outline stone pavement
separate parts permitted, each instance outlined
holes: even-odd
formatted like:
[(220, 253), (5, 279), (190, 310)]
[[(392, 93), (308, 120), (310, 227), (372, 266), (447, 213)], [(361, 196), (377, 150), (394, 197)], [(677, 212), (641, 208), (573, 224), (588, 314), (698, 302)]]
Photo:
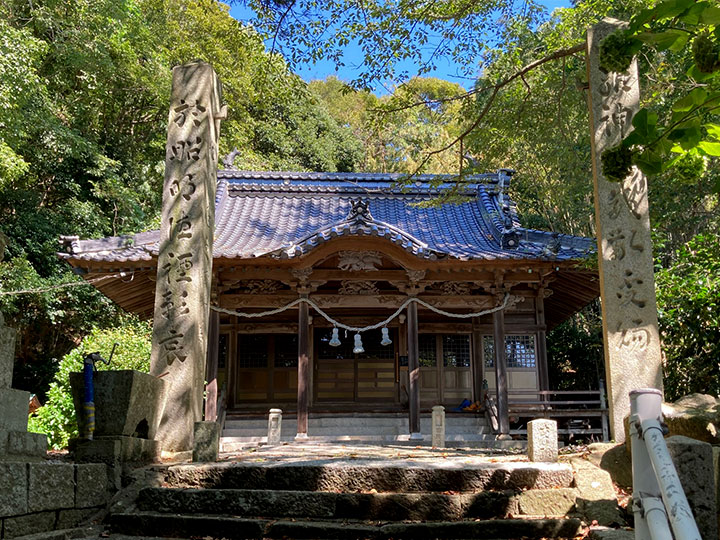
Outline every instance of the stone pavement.
[(255, 445), (242, 449), (220, 454), (219, 461), (262, 462), (271, 462), (300, 464), (305, 463), (309, 465), (324, 462), (342, 463), (347, 462), (356, 465), (363, 463), (378, 465), (397, 465), (398, 461), (422, 464), (435, 464), (476, 465), (503, 462), (529, 462), (526, 453), (521, 450), (507, 450), (468, 448), (433, 448), (426, 446), (411, 447), (404, 445), (354, 445), (291, 443), (284, 443), (276, 445)]

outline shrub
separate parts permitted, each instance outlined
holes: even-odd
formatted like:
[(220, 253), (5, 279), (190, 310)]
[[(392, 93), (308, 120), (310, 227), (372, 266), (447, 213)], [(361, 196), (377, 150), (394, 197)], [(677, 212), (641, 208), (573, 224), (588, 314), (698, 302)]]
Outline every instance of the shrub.
[(664, 374), (665, 398), (670, 401), (691, 393), (720, 394), (720, 319), (717, 314), (720, 309), (720, 239), (714, 234), (697, 235), (674, 254), (674, 259), (668, 267), (659, 269), (656, 273), (657, 297), (659, 324), (664, 350)]

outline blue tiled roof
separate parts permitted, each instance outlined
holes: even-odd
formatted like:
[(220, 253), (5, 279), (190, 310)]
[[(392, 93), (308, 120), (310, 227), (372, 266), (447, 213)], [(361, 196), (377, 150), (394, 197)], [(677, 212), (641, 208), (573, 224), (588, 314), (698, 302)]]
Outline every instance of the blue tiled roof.
[[(500, 259), (566, 260), (583, 258), (594, 249), (594, 240), (521, 228), (512, 202), (505, 193), (509, 178), (507, 171), (475, 176), (465, 180), (457, 190), (467, 202), (419, 207), (453, 186), (451, 177), (418, 175), (402, 186), (403, 175), (355, 173), (247, 172), (221, 169), (218, 173), (214, 257), (247, 259), (260, 257), (291, 258), (304, 254), (326, 241), (339, 236), (375, 236), (386, 239), (419, 257), (429, 259), (491, 260)], [(158, 230), (132, 236), (90, 241), (67, 242), (69, 254), (65, 258), (109, 261), (148, 260), (157, 255), (159, 235)], [(503, 231), (520, 240), (512, 247), (503, 247)]]

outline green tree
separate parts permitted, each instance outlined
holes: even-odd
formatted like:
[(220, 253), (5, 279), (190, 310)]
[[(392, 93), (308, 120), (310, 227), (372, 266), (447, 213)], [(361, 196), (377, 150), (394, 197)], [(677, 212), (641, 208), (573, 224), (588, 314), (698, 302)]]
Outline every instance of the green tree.
[(720, 395), (720, 321), (717, 316), (720, 305), (720, 241), (715, 234), (702, 234), (696, 236), (678, 250), (672, 263), (666, 268), (659, 267), (656, 273), (657, 297), (660, 329), (664, 347), (664, 372), (666, 399), (673, 400), (690, 393), (698, 392)]
[[(647, 105), (633, 117), (634, 131), (626, 136), (619, 150), (648, 175), (655, 175), (675, 167), (677, 174), (693, 180), (702, 176), (706, 165), (706, 158), (720, 157), (720, 127), (717, 123), (717, 114), (720, 109), (720, 28), (720, 8), (715, 2), (688, 0), (666, 0), (658, 4), (640, 11), (633, 16), (627, 29), (619, 31), (605, 39), (601, 46), (601, 67), (608, 71), (623, 72), (627, 70), (633, 57), (644, 45), (662, 61), (679, 63), (680, 73), (675, 70), (673, 84), (681, 90), (673, 95), (672, 90), (663, 92), (665, 106), (660, 109)], [(720, 185), (716, 185), (715, 190), (720, 192)]]
[(450, 142), (462, 131), (462, 122), (460, 114), (461, 103), (454, 99), (464, 94), (464, 89), (458, 84), (431, 77), (415, 77), (394, 89), (393, 93), (379, 97), (365, 90), (355, 90), (335, 77), (330, 77), (324, 81), (313, 81), (309, 86), (325, 103), (329, 112), (338, 123), (349, 128), (354, 136), (363, 143), (364, 158), (357, 168), (370, 172), (381, 172), (454, 174), (458, 166), (458, 158), (452, 150), (429, 154), (427, 149)]
[(361, 159), (361, 146), (348, 128), (339, 126), (301, 80), (289, 72), (283, 59), (267, 52), (258, 34), (229, 16), (228, 7), (213, 0), (129, 0), (121, 2), (110, 0), (1, 0), (0, 5), (0, 229), (7, 241), (0, 263), (0, 308), (19, 333), (15, 385), (42, 395), (52, 374), (53, 359), (62, 357), (94, 327), (109, 327), (119, 323), (119, 310), (91, 287), (75, 287), (15, 296), (11, 291), (43, 289), (79, 280), (56, 255), (59, 235), (78, 235), (92, 238), (136, 232), (157, 226), (163, 177), (168, 93), (172, 66), (198, 58), (212, 62), (224, 83), (231, 116), (223, 124), (221, 154), (237, 147), (242, 149), (235, 166), (260, 169), (352, 170)]

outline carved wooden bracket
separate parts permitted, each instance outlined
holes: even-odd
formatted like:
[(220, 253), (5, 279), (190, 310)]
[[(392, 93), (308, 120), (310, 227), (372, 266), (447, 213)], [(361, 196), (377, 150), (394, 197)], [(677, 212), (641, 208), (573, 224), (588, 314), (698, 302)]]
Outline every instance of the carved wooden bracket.
[(339, 257), (338, 268), (345, 271), (377, 271), (382, 262), (382, 256), (380, 252), (374, 251), (340, 251), (338, 254)]
[(377, 295), (379, 292), (376, 282), (372, 281), (358, 281), (342, 280), (340, 290), (339, 288), (338, 294), (343, 295)]
[(328, 282), (325, 280), (309, 280), (313, 272), (313, 268), (301, 268), (297, 269), (291, 269), (290, 272), (294, 279), (283, 282), (301, 295), (306, 295), (316, 291), (321, 286)]
[(416, 296), (424, 292), (434, 281), (411, 282), (399, 281), (389, 281), (390, 284), (398, 289), (401, 293), (406, 294), (409, 296)]

